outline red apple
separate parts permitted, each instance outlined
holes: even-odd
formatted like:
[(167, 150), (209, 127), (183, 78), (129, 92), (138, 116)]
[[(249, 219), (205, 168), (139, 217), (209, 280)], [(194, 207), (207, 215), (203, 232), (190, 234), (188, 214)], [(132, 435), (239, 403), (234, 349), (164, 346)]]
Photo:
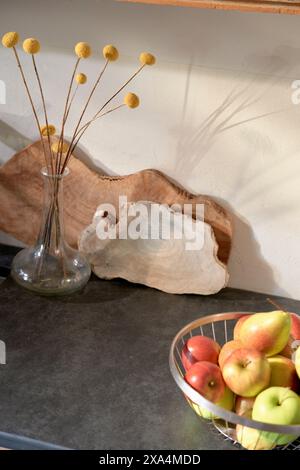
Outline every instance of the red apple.
[(292, 358), (293, 350), (292, 345), (295, 340), (294, 339), (292, 336), (290, 336), (288, 342), (282, 351), (279, 352), (279, 355), (290, 359)]
[(244, 315), (241, 317), (239, 319), (236, 323), (235, 325), (233, 334), (234, 340), (238, 340), (239, 338), (240, 330), (242, 325), (247, 318), (251, 316), (250, 314), (248, 315)]
[(252, 412), (255, 400), (255, 397), (243, 397), (239, 396), (236, 398), (235, 407), (235, 412), (240, 416), (242, 416), (251, 419), (252, 415)]
[(219, 401), (222, 397), (225, 392), (225, 385), (220, 368), (216, 365), (212, 363), (205, 361), (201, 361), (203, 362), (198, 362), (192, 365), (188, 371), (186, 372), (185, 379), (189, 385), (190, 385), (205, 398), (215, 403)]
[(224, 380), (228, 387), (235, 393), (243, 397), (254, 397), (261, 391), (268, 387), (271, 374), (271, 367), (264, 355), (258, 351), (252, 349), (242, 348), (234, 351), (224, 363), (222, 371)]
[(300, 316), (294, 313), (290, 313), (291, 319), (291, 335), (294, 339), (295, 340), (300, 340)]
[(300, 346), (299, 346), (295, 354), (295, 367), (299, 378), (300, 380)]
[(221, 369), (223, 368), (224, 363), (226, 360), (233, 352), (234, 351), (243, 347), (241, 342), (237, 340), (232, 340), (226, 343), (225, 343), (220, 352), (218, 361)]
[[(227, 387), (225, 387), (225, 391), (223, 395), (219, 401), (215, 404), (226, 410), (232, 411), (234, 407), (235, 397), (235, 396), (231, 390)], [(201, 417), (207, 419), (219, 419), (219, 417), (202, 406), (200, 406), (190, 401), (189, 402), (189, 403), (195, 412)]]
[(201, 361), (207, 361), (218, 365), (218, 358), (220, 350), (221, 349), (218, 343), (210, 338), (205, 336), (195, 336), (188, 339), (184, 346), (182, 350), (182, 362), (186, 371), (195, 363)]
[(297, 374), (295, 366), (292, 360), (282, 356), (278, 355), (267, 359), (271, 367), (271, 376), (269, 386), (271, 387), (276, 386), (283, 387), (287, 387), (291, 389), (297, 393), (300, 389), (300, 383)]

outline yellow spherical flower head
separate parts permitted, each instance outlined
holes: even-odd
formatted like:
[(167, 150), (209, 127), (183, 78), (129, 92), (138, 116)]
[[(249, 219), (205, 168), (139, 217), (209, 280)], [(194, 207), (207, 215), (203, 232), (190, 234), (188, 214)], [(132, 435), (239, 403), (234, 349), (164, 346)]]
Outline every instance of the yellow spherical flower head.
[(77, 84), (82, 85), (86, 83), (87, 81), (87, 77), (86, 75), (82, 73), (78, 73), (75, 78), (75, 79), (77, 83)]
[(156, 61), (156, 59), (154, 55), (150, 53), (144, 52), (142, 52), (139, 57), (140, 63), (143, 65), (154, 65)]
[(139, 98), (136, 94), (132, 93), (128, 93), (124, 98), (124, 103), (130, 108), (135, 108), (139, 106), (140, 102)]
[(106, 45), (103, 49), (103, 57), (109, 61), (115, 61), (118, 59), (119, 55), (117, 48), (112, 45)]
[(65, 142), (61, 142), (57, 141), (52, 144), (51, 148), (54, 153), (66, 153), (68, 151), (69, 147), (69, 145)]
[(42, 126), (41, 128), (41, 132), (42, 136), (47, 137), (49, 133), (50, 137), (51, 136), (55, 135), (56, 131), (56, 129), (54, 125), (49, 124), (48, 126), (46, 125)]
[(9, 48), (15, 47), (19, 40), (19, 36), (17, 32), (9, 32), (5, 34), (4, 35), (2, 38), (2, 43), (4, 47)]
[(26, 53), (31, 54), (35, 54), (39, 52), (40, 50), (40, 44), (38, 40), (34, 38), (27, 38), (23, 43), (23, 49)]
[(75, 47), (75, 51), (76, 55), (80, 58), (88, 58), (91, 54), (91, 48), (89, 44), (85, 42), (78, 42)]

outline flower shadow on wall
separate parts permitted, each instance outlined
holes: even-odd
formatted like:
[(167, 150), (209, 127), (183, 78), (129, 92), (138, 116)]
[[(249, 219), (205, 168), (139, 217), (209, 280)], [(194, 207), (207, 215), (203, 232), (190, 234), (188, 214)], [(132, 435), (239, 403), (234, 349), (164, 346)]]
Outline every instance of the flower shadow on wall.
[(251, 116), (246, 119), (236, 120), (241, 114), (259, 102), (270, 88), (275, 85), (276, 81), (268, 82), (261, 93), (255, 95), (254, 87), (255, 81), (247, 83), (245, 86), (235, 85), (219, 106), (208, 115), (197, 127), (189, 128), (184, 124), (190, 85), (189, 86), (191, 70), (189, 70), (188, 75), (185, 96), (183, 116), (181, 126), (179, 130), (179, 139), (175, 155), (176, 170), (181, 174), (195, 170), (224, 132), (239, 126), (283, 112), (286, 109), (282, 109)]
[[(279, 82), (280, 78), (264, 79), (263, 89), (257, 91), (255, 78), (247, 83), (234, 86), (217, 108), (212, 111), (196, 128), (185, 127), (192, 66), (190, 68), (187, 79), (181, 127), (177, 133), (179, 138), (174, 160), (174, 173), (180, 175), (183, 181), (188, 181), (191, 175), (198, 171), (200, 176), (201, 162), (212, 150), (218, 139), (222, 138), (225, 132), (248, 124), (253, 121), (262, 120), (290, 109), (287, 105), (286, 109), (279, 109), (259, 114), (251, 111), (255, 109), (255, 105), (260, 102), (267, 92)], [(249, 185), (256, 176), (246, 170), (251, 167), (251, 159), (245, 159), (241, 157), (239, 166), (241, 170), (233, 173), (232, 180), (228, 193), (228, 200), (224, 200), (220, 198), (214, 198), (232, 214), (234, 230), (233, 248), (229, 266), (231, 277), (231, 284), (237, 287), (253, 290), (273, 293), (280, 288), (280, 294), (290, 296), (287, 292), (283, 290), (276, 279), (276, 273), (264, 258), (259, 244), (255, 237), (254, 231), (245, 217), (237, 212), (235, 208), (228, 202), (235, 199), (239, 188), (247, 188), (247, 194), (238, 194), (239, 202), (244, 198), (243, 204), (254, 203), (257, 207), (257, 213), (261, 210), (259, 201), (262, 194), (256, 192), (249, 196)], [(226, 150), (222, 157), (228, 171), (230, 171), (230, 166), (226, 159)], [(289, 211), (290, 207), (282, 207), (282, 211)], [(264, 188), (267, 192), (270, 183), (267, 183)], [(276, 214), (269, 215), (274, 219), (278, 213), (278, 209)], [(291, 178), (296, 177), (292, 173)], [(199, 191), (201, 193), (201, 181)]]

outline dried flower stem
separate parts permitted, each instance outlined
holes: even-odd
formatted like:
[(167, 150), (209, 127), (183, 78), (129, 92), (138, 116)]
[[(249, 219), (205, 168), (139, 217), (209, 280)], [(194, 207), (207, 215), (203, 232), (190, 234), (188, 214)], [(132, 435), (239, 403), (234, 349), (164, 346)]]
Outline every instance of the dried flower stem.
[[(68, 90), (65, 106), (64, 110), (62, 123), (61, 132), (59, 140), (59, 145), (61, 149), (62, 149), (62, 145), (64, 137), (64, 131), (66, 120), (66, 116), (69, 103), (70, 96), (73, 84), (74, 78), (80, 61), (79, 57), (76, 61), (73, 72)], [(60, 152), (58, 149), (57, 156), (56, 169), (56, 173), (57, 175), (60, 171), (62, 155), (62, 150)]]
[(88, 130), (87, 129), (92, 122), (97, 118), (102, 111), (118, 94), (135, 78), (142, 70), (145, 66), (145, 64), (141, 65), (138, 70), (119, 88), (105, 103), (93, 117), (92, 120), (87, 123), (87, 128), (84, 130)]
[(35, 119), (37, 124), (44, 153), (46, 165), (49, 172), (50, 166), (47, 157), (43, 136), (41, 132), (41, 128), (37, 113), (35, 107), (26, 79), (20, 60), (17, 51), (15, 47), (13, 47), (13, 49), (17, 63), (18, 67), (20, 71), (23, 82), (30, 102)]
[(78, 83), (77, 85), (70, 100), (66, 115), (66, 119), (68, 118), (71, 107), (78, 90), (79, 86)]
[(80, 125), (88, 106), (93, 95), (96, 89), (99, 84), (104, 73), (107, 67), (109, 61), (107, 59), (93, 87), (86, 103), (80, 117), (77, 125), (74, 132), (74, 135), (76, 135), (76, 133)]
[[(70, 101), (70, 97), (71, 93), (75, 75), (79, 64), (80, 58), (78, 58), (75, 64), (73, 72), (68, 90), (63, 116), (62, 122), (61, 133), (59, 139), (59, 144), (58, 149), (56, 153), (55, 174), (56, 175), (60, 174), (61, 161), (63, 152), (62, 151), (63, 147), (64, 133), (64, 129), (70, 110), (72, 104), (75, 97), (78, 86), (76, 88)], [(49, 213), (49, 219), (48, 228), (46, 232), (48, 239), (51, 233), (52, 227), (52, 215), (56, 205), (52, 206)], [(54, 187), (54, 199), (56, 202), (58, 196), (59, 186), (60, 181), (55, 178)]]
[[(104, 66), (101, 71), (92, 89), (85, 105), (83, 109), (78, 122), (73, 133), (69, 149), (70, 148), (72, 148), (78, 130), (83, 118), (91, 99), (96, 89), (99, 84), (104, 73), (107, 67), (109, 61), (107, 60), (106, 59)], [(67, 160), (68, 154), (66, 155), (65, 161)], [(63, 168), (64, 169), (65, 167), (65, 163), (64, 161)]]
[(47, 112), (44, 95), (41, 82), (36, 63), (34, 55), (32, 53), (32, 59), (33, 65), (39, 88), (41, 96), (43, 107), (45, 120), (47, 128), (47, 139), (49, 148), (51, 163), (51, 167), (52, 173), (54, 173), (53, 160), (53, 155), (51, 147), (51, 143), (50, 139), (49, 128)]
[[(76, 145), (83, 134), (87, 126), (91, 124), (91, 123), (108, 114), (116, 110), (126, 106), (124, 103), (121, 104), (101, 114), (94, 118), (81, 128), (81, 135), (79, 130), (78, 135), (77, 133), (78, 138), (76, 142)], [(73, 147), (72, 152), (74, 149)]]
[[(77, 140), (74, 142), (72, 147), (70, 151), (68, 151), (68, 154), (65, 159), (64, 163), (62, 167), (62, 173), (64, 172), (67, 165), (72, 155), (73, 150), (74, 151), (78, 144), (85, 130), (84, 126), (83, 125), (83, 129), (80, 135), (77, 134), (78, 136)], [(125, 104), (121, 104), (109, 110), (98, 116), (94, 120), (94, 121), (121, 108), (126, 106)]]
[[(110, 97), (93, 117), (93, 118), (80, 128), (73, 136), (71, 143), (61, 170), (62, 174), (66, 166), (72, 153), (78, 144), (83, 135), (91, 124), (99, 117), (101, 112), (131, 81), (140, 73), (145, 66), (143, 63), (139, 68), (117, 91)], [(74, 142), (77, 136), (79, 137), (76, 142), (74, 146)], [(113, 109), (114, 110), (119, 108), (120, 106)]]

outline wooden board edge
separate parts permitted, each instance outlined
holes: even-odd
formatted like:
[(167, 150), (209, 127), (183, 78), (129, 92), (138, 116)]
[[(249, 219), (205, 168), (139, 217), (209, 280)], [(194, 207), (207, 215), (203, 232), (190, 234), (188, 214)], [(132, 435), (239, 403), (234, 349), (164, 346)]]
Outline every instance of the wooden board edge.
[(174, 6), (189, 7), (207, 9), (226, 10), (250, 12), (267, 13), (281, 14), (300, 15), (300, 3), (296, 4), (289, 4), (286, 2), (272, 2), (264, 1), (260, 2), (254, 1), (236, 1), (238, 2), (227, 0), (222, 1), (220, 0), (117, 0), (118, 2), (127, 3), (131, 3), (152, 4), (164, 6), (165, 5)]

